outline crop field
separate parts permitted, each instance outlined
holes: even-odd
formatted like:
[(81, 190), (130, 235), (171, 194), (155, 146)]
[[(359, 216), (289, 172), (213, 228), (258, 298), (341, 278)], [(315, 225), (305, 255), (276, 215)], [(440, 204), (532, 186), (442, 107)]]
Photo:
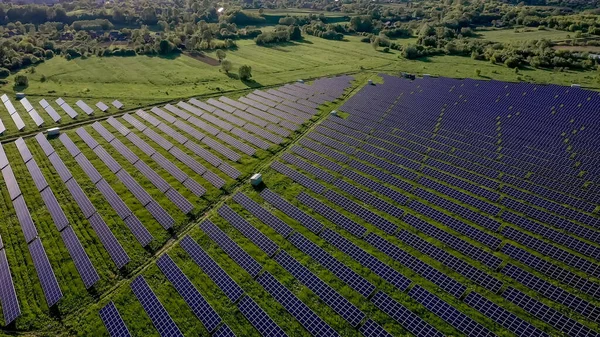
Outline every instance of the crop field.
[[(428, 332), (430, 336), (495, 335), (559, 336), (576, 330), (593, 336), (598, 329), (600, 299), (598, 173), (594, 145), (598, 124), (587, 116), (600, 97), (593, 91), (575, 93), (569, 88), (441, 78), (408, 80), (386, 75), (355, 74), (249, 93), (243, 97), (185, 101), (81, 125), (52, 139), (41, 134), (3, 145), (6, 161), (0, 154), (3, 221), (0, 225), (1, 243), (0, 273), (9, 269), (20, 311), (13, 323), (7, 290), (0, 293), (5, 330), (44, 335), (105, 336), (118, 321), (103, 321), (103, 312), (113, 306), (132, 336), (159, 336), (158, 330), (166, 329), (174, 335), (207, 335), (231, 329), (237, 336), (267, 336), (264, 324), (287, 335), (398, 336)], [(63, 238), (68, 231), (74, 232), (98, 277), (90, 286), (80, 275), (81, 259), (75, 259)], [(62, 295), (50, 304), (47, 294), (49, 276), (39, 277), (40, 257), (29, 253), (40, 241)], [(42, 195), (51, 190), (69, 222), (61, 229)], [(128, 258), (123, 264), (118, 262), (119, 251), (109, 245), (94, 219), (100, 218)], [(23, 215), (14, 214), (22, 197), (37, 232), (31, 239)], [(521, 108), (543, 109), (549, 100), (557, 101), (552, 112), (532, 114)], [(49, 186), (30, 180), (36, 164)], [(252, 173), (261, 172), (263, 182), (255, 188), (247, 181)], [(148, 242), (130, 223), (134, 217), (151, 237)], [(466, 117), (472, 105), (486, 104), (490, 109)], [(160, 217), (145, 199), (150, 197), (165, 213)], [(533, 140), (543, 134), (547, 148), (543, 152)], [(525, 134), (522, 128), (527, 120), (537, 120)], [(83, 196), (73, 193), (73, 183), (80, 186)], [(184, 294), (197, 297), (191, 308)], [(83, 206), (82, 198), (90, 200), (94, 210)], [(563, 125), (579, 131), (564, 135)], [(375, 86), (364, 86), (367, 78), (374, 79)], [(495, 89), (480, 96), (480, 88)], [(337, 116), (328, 114), (333, 109), (343, 111)], [(149, 300), (160, 305), (151, 310)], [(514, 95), (528, 100), (509, 100)], [(146, 198), (133, 185), (147, 192)]]

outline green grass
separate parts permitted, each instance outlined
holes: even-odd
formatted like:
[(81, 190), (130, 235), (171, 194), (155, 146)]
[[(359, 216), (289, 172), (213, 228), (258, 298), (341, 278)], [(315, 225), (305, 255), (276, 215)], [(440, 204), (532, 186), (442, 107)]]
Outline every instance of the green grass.
[[(293, 81), (347, 73), (407, 72), (460, 78), (475, 77), (475, 69), (481, 69), (481, 79), (491, 79), (507, 81), (526, 81), (567, 85), (578, 83), (587, 88), (596, 89), (600, 88), (594, 72), (567, 71), (558, 73), (553, 71), (528, 68), (518, 74), (502, 65), (495, 65), (466, 57), (448, 56), (431, 57), (419, 60), (405, 60), (396, 50), (386, 53), (372, 48), (370, 44), (360, 42), (360, 36), (347, 36), (345, 41), (331, 41), (306, 35), (304, 41), (269, 47), (257, 46), (252, 40), (239, 40), (237, 50), (227, 52), (227, 57), (235, 65), (231, 73), (236, 74), (240, 65), (251, 65), (254, 82), (244, 83), (221, 72), (219, 67), (214, 67), (184, 55), (170, 58), (142, 56), (75, 59), (68, 61), (60, 57), (56, 57), (37, 66), (34, 74), (26, 73), (29, 78), (29, 87), (23, 89), (36, 109), (47, 122), (46, 127), (54, 125), (46, 113), (37, 102), (44, 97), (63, 116), (62, 127), (75, 122), (82, 122), (90, 118), (81, 112), (77, 121), (70, 119), (53, 101), (62, 96), (74, 109), (79, 110), (74, 103), (81, 98), (92, 107), (100, 100), (108, 104), (118, 98), (125, 106), (125, 111), (169, 101), (176, 101), (191, 97), (225, 94), (233, 97), (256, 87), (276, 85)], [(24, 135), (35, 130), (31, 119), (14, 97), (12, 83), (15, 75), (11, 75), (8, 83), (0, 91), (8, 93), (27, 126)], [(481, 31), (485, 38), (504, 40), (518, 38), (529, 39), (530, 33), (515, 33), (511, 30)], [(4, 137), (11, 137), (19, 135), (6, 109), (0, 105), (0, 118), (8, 128)], [(536, 30), (534, 34), (553, 34), (557, 36), (565, 32)], [(415, 38), (395, 40), (402, 44), (415, 43)], [(93, 118), (101, 118), (107, 114), (97, 113)], [(108, 114), (118, 113), (112, 107)], [(42, 74), (48, 79), (41, 83)], [(210, 51), (209, 56), (215, 57), (215, 53)]]
[(492, 41), (507, 43), (531, 40), (538, 40), (545, 39), (553, 41), (559, 41), (568, 39), (568, 35), (573, 36), (574, 33), (546, 28), (548, 29), (540, 30), (536, 28), (521, 28), (517, 30), (513, 29), (477, 29), (475, 32), (480, 35), (480, 38)]

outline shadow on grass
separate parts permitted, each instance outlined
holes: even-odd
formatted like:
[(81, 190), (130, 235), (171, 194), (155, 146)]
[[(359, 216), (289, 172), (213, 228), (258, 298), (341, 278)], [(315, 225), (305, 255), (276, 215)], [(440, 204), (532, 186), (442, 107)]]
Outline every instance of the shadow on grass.
[(263, 85), (256, 81), (252, 79), (248, 80), (242, 80), (243, 83), (250, 88), (258, 88), (263, 86)]

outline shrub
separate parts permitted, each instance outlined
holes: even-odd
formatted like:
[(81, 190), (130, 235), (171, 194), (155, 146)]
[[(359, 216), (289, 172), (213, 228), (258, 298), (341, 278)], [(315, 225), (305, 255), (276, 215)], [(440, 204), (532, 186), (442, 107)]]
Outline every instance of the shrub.
[(251, 66), (246, 65), (242, 65), (239, 69), (239, 75), (240, 79), (245, 81), (249, 80), (252, 76), (251, 71)]
[(5, 78), (9, 76), (10, 76), (10, 71), (8, 69), (4, 68), (0, 68), (0, 78)]
[(20, 87), (24, 87), (28, 86), (28, 77), (24, 75), (17, 75), (15, 78), (15, 86)]
[(477, 69), (476, 68), (475, 73), (478, 78), (481, 74), (481, 70), (480, 69)]
[(232, 68), (232, 62), (227, 59), (225, 59), (221, 61), (221, 66), (222, 70), (226, 72), (227, 74)]

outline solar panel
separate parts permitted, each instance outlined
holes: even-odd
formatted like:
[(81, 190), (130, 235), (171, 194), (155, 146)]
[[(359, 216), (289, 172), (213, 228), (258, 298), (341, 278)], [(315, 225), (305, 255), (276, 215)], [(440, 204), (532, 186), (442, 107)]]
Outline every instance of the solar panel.
[(247, 238), (252, 241), (255, 245), (265, 252), (267, 255), (272, 256), (276, 253), (279, 248), (277, 244), (275, 243), (238, 214), (226, 205), (222, 205), (218, 210), (218, 214), (238, 230)]
[(323, 228), (323, 224), (322, 224), (293, 205), (288, 202), (280, 196), (273, 192), (268, 189), (264, 189), (261, 193), (261, 197), (274, 206), (282, 212), (293, 219), (297, 221), (303, 226), (310, 230), (317, 235)]
[(78, 163), (81, 168), (93, 183), (95, 184), (102, 180), (102, 177), (91, 162), (86, 158), (84, 154), (81, 153), (75, 157), (76, 162)]
[(385, 330), (379, 325), (377, 323), (370, 319), (368, 319), (359, 330), (365, 337), (392, 337), (392, 335)]
[(280, 144), (283, 142), (283, 138), (266, 131), (265, 129), (251, 124), (245, 124), (244, 129), (251, 132), (256, 135), (261, 137), (275, 144)]
[(22, 195), (21, 195), (13, 200), (13, 207), (15, 208), (15, 212), (27, 243), (29, 243), (34, 240), (35, 240), (38, 235), (37, 229), (36, 228), (31, 217), (30, 212)]
[(33, 181), (36, 186), (37, 190), (40, 191), (44, 190), (48, 185), (48, 184), (44, 177), (35, 160), (36, 159), (30, 159), (32, 160), (28, 161), (26, 165), (29, 172), (32, 177)]
[(163, 207), (159, 205), (156, 201), (152, 200), (144, 206), (152, 215), (163, 228), (168, 229), (172, 228), (175, 224), (175, 220), (165, 211)]
[(86, 144), (86, 145), (92, 149), (94, 149), (99, 145), (97, 141), (83, 128), (79, 128), (75, 131), (80, 137)]
[(155, 127), (157, 127), (161, 124), (163, 124), (158, 119), (151, 115), (140, 109), (136, 111), (136, 115), (137, 115), (145, 120)]
[[(332, 184), (340, 189), (345, 192), (351, 195), (361, 201), (367, 204), (372, 206), (377, 209), (397, 218), (401, 218), (404, 213), (403, 210), (381, 199), (376, 197), (369, 193), (343, 180), (339, 179)], [(400, 199), (406, 201), (407, 197), (402, 195)], [(399, 204), (403, 204), (403, 202), (395, 201)], [(354, 180), (352, 176), (349, 178)]]
[(402, 291), (406, 289), (411, 283), (411, 281), (397, 271), (362, 249), (336, 232), (327, 228), (321, 233), (321, 237), (327, 241), (330, 244), (336, 247), (341, 251), (348, 255), (365, 267), (371, 270), (372, 272)]
[(96, 211), (96, 210), (75, 179), (71, 179), (65, 183), (66, 186), (70, 192), (73, 198), (80, 208), (85, 218), (91, 217)]
[(93, 149), (94, 152), (100, 159), (111, 171), (112, 172), (116, 174), (118, 172), (122, 169), (121, 165), (112, 157), (112, 155), (107, 152), (102, 146), (99, 146)]
[(288, 237), (293, 231), (293, 229), (280, 219), (267, 210), (262, 207), (256, 202), (241, 192), (237, 192), (233, 197), (233, 200), (238, 203), (251, 213), (261, 221), (267, 225), (272, 228), (278, 233), (284, 237)]
[(140, 131), (144, 131), (147, 127), (147, 126), (131, 115), (127, 113), (125, 114), (121, 117), (136, 129)]
[(9, 195), (12, 201), (13, 200), (15, 199), (22, 194), (18, 183), (12, 169), (10, 165), (6, 165), (2, 170), (2, 174), (9, 193)]
[(291, 314), (302, 324), (302, 326), (314, 336), (339, 336), (339, 334), (334, 330), (289, 290), (286, 288), (269, 273), (266, 271), (257, 278), (257, 282), (271, 295)]
[(436, 296), (432, 294), (417, 284), (408, 293), (411, 297), (427, 308), (427, 309), (440, 317), (458, 330), (470, 336), (494, 336), (496, 335), (483, 326)]
[(67, 226), (61, 233), (62, 239), (74, 263), (77, 270), (81, 277), (85, 287), (88, 289), (94, 285), (100, 278), (79, 240), (71, 226)]
[(204, 174), (207, 170), (205, 166), (198, 162), (186, 153), (174, 146), (169, 152), (178, 160), (183, 163), (193, 171), (197, 174), (200, 175)]
[(111, 301), (98, 312), (108, 332), (110, 337), (130, 337), (131, 335), (113, 302)]
[(143, 140), (136, 134), (130, 132), (130, 133), (127, 134), (126, 138), (138, 148), (148, 156), (152, 156), (156, 151), (153, 147)]
[(441, 337), (445, 336), (418, 316), (380, 290), (372, 297), (371, 302), (381, 310), (389, 315), (397, 322), (401, 324), (406, 330), (412, 333), (416, 336), (431, 337)]
[(29, 244), (28, 247), (39, 279), (43, 290), (48, 307), (54, 306), (63, 296), (62, 292), (57, 281), (43, 246), (40, 240), (36, 239)]
[(287, 176), (294, 181), (307, 188), (319, 194), (324, 193), (325, 187), (319, 183), (310, 178), (283, 164), (277, 161), (276, 161), (271, 164), (271, 168), (282, 174)]
[(122, 170), (117, 173), (117, 177), (127, 188), (135, 197), (144, 207), (153, 201), (152, 197), (128, 174), (126, 170)]
[(251, 256), (246, 252), (215, 225), (211, 221), (205, 220), (200, 225), (200, 227), (224, 252), (241, 267), (248, 272), (251, 276), (256, 277), (263, 267)]
[(61, 231), (70, 224), (69, 222), (55, 197), (55, 196), (51, 188), (47, 188), (40, 192), (40, 193), (45, 205), (49, 212), (54, 223), (59, 231)]
[(67, 134), (63, 133), (61, 134), (60, 134), (59, 138), (63, 144), (67, 149), (72, 156), (75, 157), (81, 152), (77, 145), (73, 142)]
[[(78, 113), (68, 104), (63, 100), (62, 103), (59, 103), (59, 100), (56, 100), (57, 103), (72, 119), (76, 119), (78, 117)], [(61, 100), (63, 99), (58, 98)]]
[(222, 188), (225, 184), (225, 180), (213, 172), (209, 170), (208, 170), (202, 175), (204, 179), (205, 179), (210, 183), (216, 188), (218, 189)]
[(115, 138), (113, 134), (109, 131), (101, 124), (99, 122), (95, 122), (92, 124), (92, 128), (98, 132), (107, 142), (112, 142)]
[(135, 165), (139, 161), (141, 162), (140, 158), (131, 150), (118, 139), (114, 138), (110, 143), (130, 164), (134, 164)]
[(97, 182), (96, 187), (102, 194), (108, 202), (113, 209), (121, 219), (124, 219), (133, 213), (131, 211), (127, 206), (120, 197), (104, 179)]
[(204, 114), (204, 111), (195, 107), (192, 105), (182, 101), (181, 101), (177, 103), (177, 106), (183, 108), (197, 116), (200, 116)]
[(82, 100), (78, 100), (76, 103), (76, 105), (88, 115), (93, 115), (94, 112), (92, 108), (84, 102)]
[(494, 292), (498, 292), (502, 286), (503, 282), (480, 270), (465, 262), (457, 257), (450, 254), (443, 249), (439, 248), (417, 236), (404, 230), (403, 230), (398, 234), (398, 238), (405, 243), (439, 261), (448, 267), (454, 270), (464, 276), (472, 280), (476, 283)]
[(587, 327), (576, 321), (562, 314), (558, 311), (527, 295), (512, 287), (508, 287), (502, 294), (505, 299), (520, 307), (532, 315), (549, 324), (559, 330), (570, 336), (597, 336), (597, 334)]
[(227, 325), (223, 324), (213, 335), (213, 337), (236, 337), (236, 335), (234, 333)]
[(212, 149), (226, 157), (226, 158), (235, 162), (238, 162), (241, 158), (241, 156), (237, 153), (211, 138), (207, 137), (206, 137), (202, 139), (202, 143), (206, 144), (207, 145)]
[(172, 202), (185, 214), (186, 214), (190, 213), (193, 209), (194, 207), (191, 202), (190, 202), (177, 191), (174, 189), (169, 189), (169, 190), (165, 192), (165, 194), (169, 199)]
[(259, 332), (261, 336), (268, 337), (280, 337), (287, 336), (283, 330), (269, 317), (267, 313), (262, 310), (249, 296), (246, 296), (239, 302), (238, 307), (239, 309), (246, 318)]
[(220, 130), (209, 124), (204, 121), (192, 116), (192, 117), (189, 118), (188, 122), (199, 128), (203, 130), (209, 134), (214, 136), (220, 132)]
[(211, 112), (215, 111), (215, 107), (212, 106), (196, 99), (194, 98), (193, 98), (188, 101), (191, 103), (206, 111)]
[(169, 255), (165, 254), (160, 257), (157, 261), (157, 265), (173, 285), (177, 291), (209, 332), (213, 331), (221, 323), (221, 318), (204, 298), (192, 283), (170, 257)]
[(23, 138), (19, 137), (18, 139), (14, 141), (15, 145), (16, 145), (19, 152), (25, 163), (26, 163), (33, 158), (33, 157), (26, 144)]
[(360, 238), (366, 233), (367, 229), (361, 225), (357, 223), (343, 215), (339, 213), (335, 210), (326, 205), (322, 202), (305, 193), (306, 192), (302, 192), (296, 197), (300, 202), (309, 207), (328, 220), (352, 234)]
[(310, 289), (325, 303), (329, 306), (355, 328), (364, 318), (365, 314), (332, 288), (320, 279), (286, 252), (282, 250), (273, 259), (277, 262), (300, 282)]
[(519, 336), (548, 337), (549, 335), (542, 331), (541, 331), (529, 323), (513, 314), (491, 301), (476, 292), (472, 291), (465, 297), (464, 301), (469, 305), (505, 328)]
[(46, 100), (42, 99), (39, 103), (44, 109), (52, 119), (55, 122), (59, 122), (61, 121), (61, 117), (52, 106), (50, 106), (48, 102)]
[(331, 190), (326, 190), (324, 195), (329, 201), (334, 203), (341, 207), (347, 211), (354, 214), (358, 216), (369, 223), (382, 230), (389, 234), (393, 234), (397, 230), (397, 226), (389, 221), (366, 208), (335, 192)]
[(245, 154), (251, 156), (255, 154), (256, 150), (252, 147), (244, 143), (229, 135), (222, 132), (217, 135), (217, 138), (230, 145), (239, 150)]
[(113, 117), (111, 115), (106, 121), (114, 128), (120, 133), (124, 136), (127, 136), (130, 132), (131, 131), (127, 128), (119, 121)]
[(424, 262), (411, 255), (397, 246), (374, 233), (370, 233), (365, 237), (365, 241), (381, 251), (397, 262), (409, 268), (423, 277), (427, 279), (452, 295), (459, 298), (464, 294), (467, 289), (467, 287)]
[(284, 153), (281, 158), (286, 162), (291, 164), (311, 174), (319, 179), (323, 180), (330, 183), (336, 178), (329, 173), (319, 168), (312, 165), (293, 155), (288, 153)]
[(112, 105), (118, 109), (121, 109), (123, 106), (123, 104), (117, 100), (114, 100), (112, 103)]
[(101, 217), (98, 213), (94, 213), (89, 219), (90, 224), (98, 236), (98, 237), (110, 256), (113, 261), (119, 269), (125, 266), (130, 260), (130, 258), (117, 240), (114, 235)]
[[(4, 150), (3, 146), (0, 143), (0, 169), (2, 169), (8, 165), (9, 165), (9, 162)], [(40, 135), (42, 134), (37, 134)], [(37, 139), (37, 136), (36, 137)]]
[(14, 113), (10, 115), (13, 120), (15, 124), (15, 125), (19, 131), (23, 130), (25, 128), (25, 124), (19, 114), (15, 111)]
[(8, 325), (21, 315), (21, 311), (12, 279), (8, 262), (6, 255), (6, 250), (0, 248), (0, 302), (2, 305), (3, 314), (5, 322), (5, 325)]
[(106, 104), (100, 101), (97, 104), (96, 102), (96, 107), (102, 111), (102, 112), (106, 112), (109, 108)]
[(150, 318), (153, 324), (161, 336), (165, 337), (184, 336), (181, 332), (164, 307), (160, 302), (157, 297), (142, 276), (137, 276), (130, 285), (133, 292)]
[(219, 287), (230, 300), (232, 302), (236, 302), (244, 293), (241, 287), (212, 259), (191, 237), (186, 235), (180, 242), (181, 247), (187, 252), (197, 265), (201, 268), (204, 273), (208, 275), (213, 282)]
[(295, 233), (289, 237), (289, 241), (297, 248), (317, 261), (322, 266), (326, 268), (343, 281), (347, 283), (351, 287), (365, 297), (368, 297), (375, 290), (375, 286), (341, 262), (339, 261), (323, 249), (299, 233)]

